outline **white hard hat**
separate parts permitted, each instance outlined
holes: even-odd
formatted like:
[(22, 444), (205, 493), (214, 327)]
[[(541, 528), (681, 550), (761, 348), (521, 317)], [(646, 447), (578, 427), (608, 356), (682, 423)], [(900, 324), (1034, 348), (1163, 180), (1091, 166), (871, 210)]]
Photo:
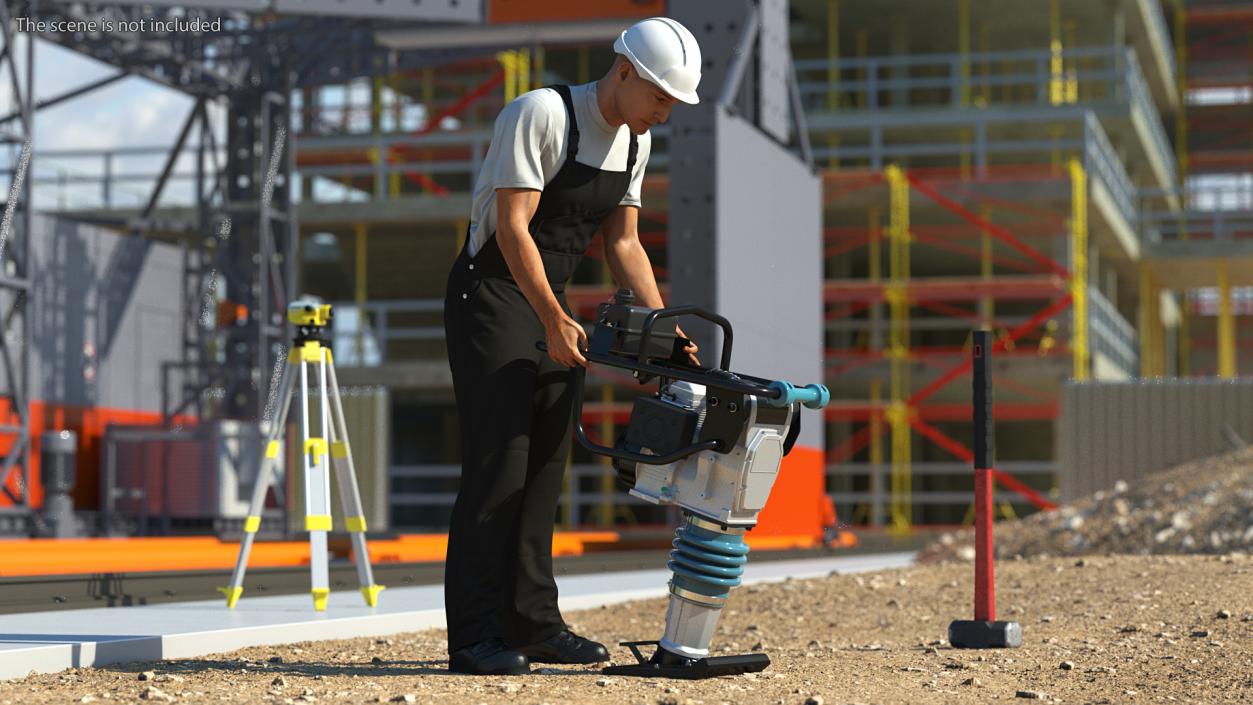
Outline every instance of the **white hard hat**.
[(674, 98), (689, 104), (696, 104), (700, 101), (695, 90), (700, 80), (702, 59), (699, 45), (690, 31), (679, 22), (665, 17), (654, 17), (640, 21), (623, 31), (613, 44), (615, 52), (624, 55), (632, 64), (641, 76), (654, 83)]

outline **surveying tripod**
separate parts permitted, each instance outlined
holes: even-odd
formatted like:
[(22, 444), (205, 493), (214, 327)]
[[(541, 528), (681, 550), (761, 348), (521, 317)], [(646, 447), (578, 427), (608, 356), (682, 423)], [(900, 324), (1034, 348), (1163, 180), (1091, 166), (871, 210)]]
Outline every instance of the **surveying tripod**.
[[(376, 606), (378, 594), (385, 586), (374, 584), (365, 537), (366, 526), (349, 445), (341, 398), (331, 352), (324, 335), (332, 317), (331, 305), (297, 300), (288, 306), (288, 320), (297, 326), (297, 332), (280, 380), (275, 423), (269, 431), (264, 454), (252, 494), (239, 555), (229, 586), (217, 589), (226, 596), (228, 608), (233, 608), (242, 593), (244, 576), (250, 551), (260, 526), (261, 514), (268, 489), (277, 472), (279, 450), (292, 400), (297, 369), (300, 378), (305, 510), (305, 530), (310, 533), (312, 593), (316, 610), (325, 610), (329, 592), (327, 534), (332, 528), (330, 501), (330, 469), (327, 464), (328, 446), (342, 501), (346, 526), (350, 533), (361, 592), (370, 607)], [(319, 379), (319, 433), (311, 437), (309, 414), (309, 366), (316, 362)]]

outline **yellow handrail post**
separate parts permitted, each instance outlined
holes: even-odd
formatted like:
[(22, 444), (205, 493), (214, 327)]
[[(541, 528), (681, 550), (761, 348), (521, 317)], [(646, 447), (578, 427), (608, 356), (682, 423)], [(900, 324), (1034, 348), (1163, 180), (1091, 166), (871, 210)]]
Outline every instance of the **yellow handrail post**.
[(1236, 339), (1230, 280), (1228, 267), (1226, 262), (1220, 262), (1217, 267), (1219, 294), (1218, 351), (1218, 373), (1221, 378), (1232, 378), (1236, 376)]
[[(881, 399), (881, 380), (876, 377), (870, 381), (871, 411), (870, 426), (871, 438), (869, 451), (872, 470), (871, 481), (872, 504), (870, 522), (875, 525), (880, 525), (883, 517), (882, 506), (879, 501), (883, 484), (883, 459)], [(869, 237), (869, 278), (871, 282), (877, 284), (881, 282), (881, 249), (882, 232), (880, 211), (878, 207), (872, 207), (868, 215)], [(882, 342), (881, 333), (882, 311), (879, 303), (873, 303), (870, 310), (871, 327), (868, 344), (869, 350), (882, 354)]]
[(886, 414), (892, 433), (892, 529), (899, 532), (908, 532), (912, 524), (911, 445), (908, 399), (910, 394), (909, 355), (909, 307), (908, 284), (910, 265), (909, 254), (910, 230), (909, 184), (902, 170), (896, 165), (890, 165), (886, 171), (890, 192), (889, 255), (889, 281), (884, 290), (884, 298), (888, 301), (891, 319), (890, 338), (888, 353), (891, 360), (890, 403)]
[(1058, 105), (1065, 102), (1065, 87), (1063, 49), (1061, 33), (1060, 6), (1060, 0), (1049, 0), (1050, 64), (1049, 95), (1049, 101), (1051, 105)]
[(1178, 376), (1183, 377), (1190, 376), (1190, 363), (1191, 359), (1190, 348), (1190, 313), (1188, 309), (1187, 291), (1183, 291), (1180, 297), (1180, 317), (1178, 333), (1179, 338), (1178, 347)]
[(503, 101), (507, 104), (518, 96), (517, 89), (518, 61), (517, 52), (512, 50), (506, 50), (497, 53), (496, 58), (501, 63), (504, 73), (504, 79), (503, 83), (504, 93)]
[(1072, 189), (1072, 215), (1071, 219), (1072, 255), (1071, 289), (1073, 313), (1072, 349), (1073, 355), (1073, 377), (1077, 380), (1089, 379), (1090, 367), (1090, 356), (1088, 334), (1088, 311), (1087, 302), (1088, 280), (1088, 200), (1086, 172), (1079, 159), (1071, 158), (1069, 165)]

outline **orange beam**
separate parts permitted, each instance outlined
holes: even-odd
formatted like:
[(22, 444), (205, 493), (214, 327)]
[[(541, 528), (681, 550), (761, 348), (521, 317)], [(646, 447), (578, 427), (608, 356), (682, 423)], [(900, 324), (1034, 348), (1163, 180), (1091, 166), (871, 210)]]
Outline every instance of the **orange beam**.
[[(170, 538), (82, 539), (34, 539), (6, 542), (4, 563), (0, 567), (0, 576), (129, 572), (164, 570), (226, 569), (233, 567), (239, 550), (238, 544), (223, 542), (214, 537)], [(309, 542), (256, 542), (250, 557), (250, 566), (296, 566), (309, 563)]]
[(973, 180), (960, 166), (948, 167), (916, 167), (909, 170), (910, 174), (934, 183), (942, 183), (946, 181), (963, 184), (976, 183), (1000, 183), (1026, 181), (1060, 181), (1053, 164), (1044, 163), (1040, 164), (988, 165), (986, 177)]
[(1194, 151), (1189, 152), (1189, 164), (1193, 172), (1199, 169), (1218, 171), (1224, 171), (1245, 170), (1253, 168), (1253, 151), (1247, 150), (1213, 151)]
[[(1002, 421), (1028, 421), (1057, 419), (1059, 405), (1043, 403), (1007, 403), (995, 403), (995, 418)], [(832, 401), (824, 410), (824, 418), (828, 421), (867, 422), (873, 418), (882, 414), (884, 405), (853, 401), (837, 402)], [(973, 412), (972, 403), (939, 403), (914, 407), (918, 417), (928, 421), (941, 422), (970, 422)]]
[[(985, 178), (973, 178), (959, 166), (947, 167), (917, 167), (909, 169), (909, 173), (924, 177), (929, 181), (940, 182), (950, 181), (955, 184), (988, 183), (998, 183), (1020, 181), (1061, 181), (1051, 163), (1024, 163), (1020, 164), (1002, 164), (988, 165)], [(829, 189), (833, 185), (848, 184), (848, 191), (854, 191), (870, 186), (883, 179), (881, 172), (867, 169), (845, 169), (838, 172), (829, 172), (823, 175)]]
[[(937, 237), (956, 240), (977, 240), (982, 237), (982, 232), (977, 228), (967, 224), (955, 223), (931, 224), (911, 225), (910, 232), (915, 235), (921, 233)], [(824, 241), (840, 241), (867, 237), (868, 232), (866, 226), (829, 226), (824, 228)], [(1037, 236), (1064, 236), (1065, 232), (1058, 229), (1056, 225), (1044, 222), (1022, 222), (1014, 225), (1017, 231), (1026, 235)]]
[[(402, 536), (389, 540), (371, 540), (368, 545), (371, 561), (376, 564), (384, 563), (439, 562), (444, 560), (447, 549), (448, 534), (416, 534)], [(617, 532), (607, 531), (597, 531), (575, 532), (553, 532), (552, 556), (582, 556), (590, 545), (617, 543), (620, 537)]]
[[(972, 301), (987, 297), (994, 297), (1007, 300), (1030, 300), (1049, 299), (1068, 288), (1061, 277), (1050, 275), (1008, 275), (986, 280), (981, 277), (956, 277), (912, 278), (906, 286), (907, 294), (912, 301), (934, 300), (939, 301)], [(865, 280), (842, 280), (824, 282), (824, 300), (826, 304), (862, 301), (880, 302), (884, 300), (885, 283)]]
[(503, 24), (523, 22), (565, 21), (599, 19), (636, 18), (664, 15), (666, 9), (664, 0), (598, 0), (594, 3), (583, 0), (546, 0), (542, 3), (531, 0), (489, 0), (487, 10), (488, 21), (492, 24)]
[(1186, 24), (1219, 24), (1242, 23), (1253, 23), (1253, 6), (1244, 5), (1242, 6), (1190, 6), (1185, 9)]

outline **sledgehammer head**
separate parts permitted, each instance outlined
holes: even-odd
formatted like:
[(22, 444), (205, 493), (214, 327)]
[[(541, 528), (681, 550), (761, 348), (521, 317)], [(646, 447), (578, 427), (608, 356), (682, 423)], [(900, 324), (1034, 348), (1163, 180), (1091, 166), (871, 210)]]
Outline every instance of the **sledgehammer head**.
[(948, 631), (948, 640), (954, 648), (1008, 648), (1021, 646), (1022, 640), (1022, 630), (1020, 624), (1016, 622), (969, 620), (956, 620), (950, 623)]

